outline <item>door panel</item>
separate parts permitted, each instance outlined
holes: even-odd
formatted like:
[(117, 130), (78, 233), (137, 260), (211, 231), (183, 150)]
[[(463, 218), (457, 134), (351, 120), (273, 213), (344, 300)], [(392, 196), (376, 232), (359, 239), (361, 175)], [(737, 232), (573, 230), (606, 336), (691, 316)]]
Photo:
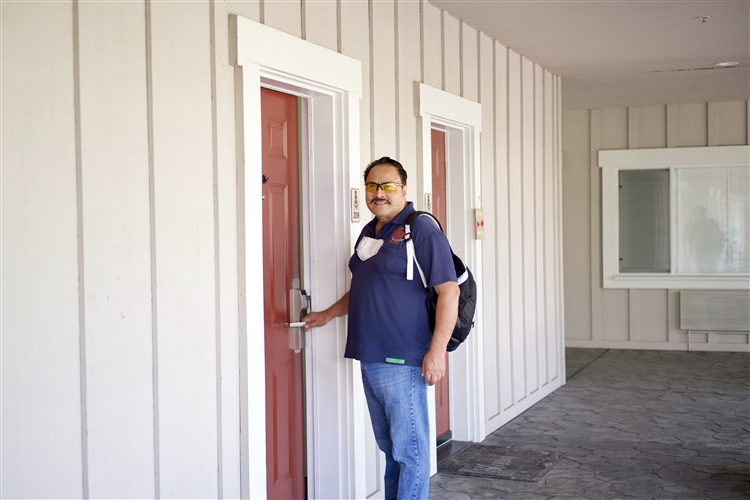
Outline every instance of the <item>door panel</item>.
[(267, 498), (304, 498), (305, 494), (302, 355), (291, 350), (289, 342), (291, 330), (288, 326), (288, 292), (292, 287), (293, 280), (300, 279), (298, 127), (298, 102), (296, 97), (267, 89), (261, 89), (263, 144), (263, 257), (266, 388)]
[[(444, 132), (432, 129), (431, 133), (432, 139), (432, 192), (433, 202), (432, 211), (445, 229), (446, 225), (446, 163), (445, 136)], [(450, 418), (448, 364), (448, 353), (446, 353), (446, 374), (436, 386), (436, 436), (439, 443), (450, 438)]]
[(438, 219), (445, 229), (446, 223), (446, 161), (445, 132), (431, 129), (432, 144), (431, 148), (432, 152), (432, 191), (433, 203), (432, 212)]

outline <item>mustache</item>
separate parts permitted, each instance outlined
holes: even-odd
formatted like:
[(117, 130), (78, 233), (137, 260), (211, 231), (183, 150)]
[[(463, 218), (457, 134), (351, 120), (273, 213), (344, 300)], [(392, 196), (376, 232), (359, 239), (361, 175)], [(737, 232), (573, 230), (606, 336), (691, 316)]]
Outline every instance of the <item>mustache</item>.
[(373, 198), (370, 202), (370, 204), (372, 204), (378, 201), (384, 201), (389, 204), (392, 203), (386, 198)]

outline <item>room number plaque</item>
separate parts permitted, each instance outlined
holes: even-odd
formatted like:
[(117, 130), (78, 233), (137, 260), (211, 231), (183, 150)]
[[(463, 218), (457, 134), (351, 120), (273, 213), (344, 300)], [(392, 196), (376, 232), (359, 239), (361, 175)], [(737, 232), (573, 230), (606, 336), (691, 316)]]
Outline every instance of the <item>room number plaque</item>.
[(351, 188), (351, 223), (360, 223), (360, 192), (358, 188)]

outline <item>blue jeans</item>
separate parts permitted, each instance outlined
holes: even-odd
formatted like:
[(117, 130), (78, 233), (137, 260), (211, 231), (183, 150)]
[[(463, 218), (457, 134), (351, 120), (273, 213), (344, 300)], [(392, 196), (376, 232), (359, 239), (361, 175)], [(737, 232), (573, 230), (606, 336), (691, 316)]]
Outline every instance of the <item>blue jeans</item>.
[(362, 362), (361, 367), (364, 389), (376, 441), (386, 457), (386, 466), (384, 482), (386, 500), (397, 499), (419, 500), (428, 498), (430, 469), (429, 424), (427, 401), (427, 385), (421, 375), (421, 367), (380, 363), (369, 363)]

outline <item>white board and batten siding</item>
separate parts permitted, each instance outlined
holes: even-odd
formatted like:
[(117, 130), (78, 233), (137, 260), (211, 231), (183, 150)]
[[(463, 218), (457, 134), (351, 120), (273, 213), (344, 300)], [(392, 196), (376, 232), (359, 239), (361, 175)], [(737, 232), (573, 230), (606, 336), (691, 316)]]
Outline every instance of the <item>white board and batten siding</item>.
[[(100, 3), (81, 3), (79, 8), (80, 84), (80, 111), (83, 249), (83, 278), (86, 300), (85, 304), (86, 390), (88, 441), (88, 490), (90, 497), (107, 497), (113, 489), (126, 496), (141, 497), (153, 495), (155, 491), (153, 378), (150, 180), (148, 127), (144, 117), (148, 116), (147, 79), (143, 56), (146, 50), (146, 22), (143, 3), (121, 3), (111, 7)], [(128, 32), (138, 35), (126, 38)]]
[(41, 3), (2, 4), (2, 121), (2, 450), (2, 497), (81, 497), (83, 466), (81, 406), (81, 296), (78, 242), (79, 209), (77, 181), (78, 177), (72, 2)]
[[(240, 450), (241, 407), (260, 404), (241, 394), (242, 340), (239, 321), (238, 228), (236, 69), (230, 61), (229, 15), (240, 15), (361, 61), (362, 97), (360, 104), (360, 169), (373, 158), (387, 155), (402, 159), (410, 176), (410, 195), (418, 202), (419, 121), (414, 81), (481, 104), (480, 186), (474, 186), (485, 212), (485, 238), (481, 244), (481, 338), (483, 430), (487, 435), (563, 384), (562, 201), (560, 78), (429, 3), (392, 0), (385, 2), (301, 2), (126, 3), (18, 2), (2, 4), (3, 119), (2, 184), (2, 497), (238, 497), (249, 489)], [(368, 440), (365, 464), (354, 464), (351, 473), (366, 476), (366, 494), (382, 495), (382, 467), (373, 438)], [(707, 110), (707, 144), (736, 131)], [(658, 315), (652, 297), (642, 296), (640, 310), (650, 318)], [(738, 114), (732, 106), (713, 106), (722, 118)], [(695, 133), (680, 129), (677, 138), (691, 138)]]
[(680, 289), (602, 289), (600, 169), (598, 165), (598, 151), (616, 149), (668, 148), (748, 145), (748, 102), (737, 102), (699, 103), (591, 110), (572, 110), (563, 112), (564, 196), (563, 214), (565, 258), (565, 342), (568, 347), (677, 350), (750, 351), (748, 334), (704, 331), (690, 333), (680, 328)]
[[(3, 201), (3, 334), (2, 496), (10, 498), (91, 497), (179, 497), (220, 495), (219, 355), (220, 336), (215, 217), (216, 150), (213, 145), (211, 36), (209, 4), (84, 3), (35, 3), (3, 4)], [(238, 356), (237, 346), (224, 356), (229, 367)], [(223, 317), (236, 324), (236, 299), (233, 313)], [(223, 175), (234, 184), (235, 168)], [(231, 309), (237, 286), (228, 291)], [(236, 265), (227, 272), (229, 283), (236, 272)], [(232, 457), (223, 460), (232, 471)], [(231, 254), (232, 244), (221, 247)], [(240, 482), (237, 469), (232, 482)]]
[[(482, 193), (486, 225), (483, 311), (486, 330), (496, 332), (486, 336), (483, 354), (485, 366), (485, 405), (486, 433), (495, 430), (564, 383), (562, 310), (563, 300), (559, 287), (562, 271), (559, 258), (562, 248), (559, 208), (554, 204), (562, 195), (558, 133), (560, 79), (522, 56), (496, 42), (484, 40), (480, 34), (479, 53), (480, 69), (479, 84), (484, 116), (494, 140), (492, 145), (483, 143), (483, 178)], [(482, 70), (491, 65), (490, 74), (486, 76)]]

